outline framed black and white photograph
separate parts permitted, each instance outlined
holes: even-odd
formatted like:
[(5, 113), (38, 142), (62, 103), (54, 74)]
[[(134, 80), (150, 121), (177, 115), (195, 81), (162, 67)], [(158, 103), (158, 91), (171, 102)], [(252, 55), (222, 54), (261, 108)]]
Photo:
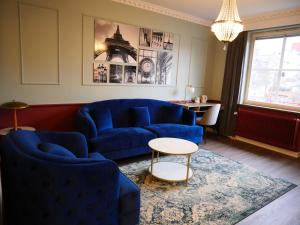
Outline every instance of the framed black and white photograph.
[(164, 35), (163, 49), (168, 50), (173, 50), (174, 40), (174, 35), (173, 33), (165, 32)]
[(137, 69), (136, 71), (137, 67), (135, 66), (125, 66), (124, 69), (124, 83), (131, 84), (137, 83), (136, 82), (136, 75)]
[(139, 39), (139, 45), (145, 47), (150, 47), (151, 45), (151, 36), (152, 32), (151, 29), (145, 28), (140, 28)]
[(109, 82), (110, 83), (122, 83), (123, 66), (122, 65), (110, 64)]
[(143, 84), (155, 84), (156, 65), (157, 59), (157, 51), (152, 50), (140, 49), (139, 52), (139, 61), (138, 68), (139, 66), (138, 73), (138, 83)]
[(157, 64), (156, 83), (156, 84), (163, 85), (170, 85), (171, 83), (172, 62), (173, 56), (171, 52), (167, 51), (162, 51), (158, 52)]
[(152, 31), (152, 36), (151, 47), (157, 49), (161, 49), (163, 46), (164, 36), (164, 32), (159, 31), (155, 30)]
[(108, 79), (109, 65), (104, 63), (102, 63), (94, 62), (94, 66), (93, 71), (94, 71), (93, 76), (93, 83), (107, 83)]
[(178, 57), (178, 47), (179, 39), (178, 35), (160, 30), (142, 27), (111, 21), (90, 16), (84, 16), (83, 25), (83, 45), (83, 58), (84, 62), (83, 67), (83, 85), (132, 85), (150, 84), (153, 85), (172, 85), (176, 84)]
[(119, 23), (115, 23), (108, 21), (99, 19), (95, 19), (95, 36), (94, 55), (94, 59), (97, 60), (118, 63), (137, 63), (137, 53), (139, 32), (139, 28), (135, 26), (132, 26)]

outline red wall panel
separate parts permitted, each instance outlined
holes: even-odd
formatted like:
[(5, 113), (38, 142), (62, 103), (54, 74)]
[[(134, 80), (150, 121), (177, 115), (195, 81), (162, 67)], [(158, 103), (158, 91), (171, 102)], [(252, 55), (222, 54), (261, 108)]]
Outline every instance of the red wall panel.
[[(18, 116), (18, 126), (29, 126), (34, 127), (38, 130), (61, 131), (70, 131), (75, 130), (75, 116), (77, 111), (82, 104), (57, 104), (53, 105), (34, 105), (22, 110), (18, 110), (17, 114)], [(8, 110), (0, 109), (0, 129), (7, 127), (12, 127), (12, 111)]]
[(240, 105), (238, 108), (238, 114), (237, 125), (235, 134), (239, 136), (255, 140), (264, 143), (283, 148), (289, 149), (295, 151), (300, 151), (300, 114), (269, 109), (255, 107), (249, 106), (244, 106)]
[[(300, 151), (300, 114), (268, 109), (240, 105), (238, 108), (238, 114), (237, 125), (235, 134), (247, 138), (262, 142), (268, 144), (296, 151)], [(75, 125), (75, 116), (77, 111), (82, 104), (56, 104), (54, 105), (33, 105), (26, 109), (20, 110), (18, 112), (18, 121), (20, 126), (30, 126), (34, 127), (38, 130), (61, 131), (72, 131), (76, 130)], [(12, 111), (8, 110), (0, 109), (0, 129), (12, 126)]]

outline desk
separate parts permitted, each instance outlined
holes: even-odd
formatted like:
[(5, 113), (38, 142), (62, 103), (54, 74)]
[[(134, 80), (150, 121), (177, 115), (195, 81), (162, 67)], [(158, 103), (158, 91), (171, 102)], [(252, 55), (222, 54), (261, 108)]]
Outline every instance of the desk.
[[(175, 103), (182, 106), (186, 108), (186, 109), (190, 109), (196, 112), (204, 112), (207, 110), (203, 110), (203, 108), (204, 108), (208, 109), (206, 108), (211, 107), (217, 104), (215, 103), (198, 103), (190, 102), (182, 103), (178, 102), (180, 103)], [(201, 109), (202, 108), (202, 111)]]

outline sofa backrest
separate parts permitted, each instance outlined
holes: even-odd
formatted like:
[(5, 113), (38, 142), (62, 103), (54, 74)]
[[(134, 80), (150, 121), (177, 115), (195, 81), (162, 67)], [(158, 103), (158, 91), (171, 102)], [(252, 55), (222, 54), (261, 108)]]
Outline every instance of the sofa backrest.
[(166, 106), (172, 106), (182, 108), (181, 106), (168, 102), (159, 100), (149, 99), (115, 99), (111, 100), (100, 101), (91, 103), (84, 106), (81, 110), (87, 110), (91, 113), (93, 110), (101, 108), (108, 108), (111, 112), (112, 120), (114, 128), (123, 127), (130, 127), (132, 123), (131, 112), (131, 108), (136, 107), (148, 107), (149, 112), (150, 116), (150, 121), (152, 124), (159, 123), (163, 123), (164, 121), (163, 108)]

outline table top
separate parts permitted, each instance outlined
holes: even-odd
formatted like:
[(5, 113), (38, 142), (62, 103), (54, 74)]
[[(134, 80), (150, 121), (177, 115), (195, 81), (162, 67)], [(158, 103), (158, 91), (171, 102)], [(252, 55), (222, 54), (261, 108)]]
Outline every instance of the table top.
[(216, 103), (198, 103), (192, 102), (188, 102), (186, 103), (176, 103), (176, 104), (186, 107), (190, 108), (195, 107), (210, 107), (216, 105)]
[(199, 149), (197, 145), (194, 143), (183, 139), (175, 138), (157, 138), (152, 140), (151, 139), (148, 144), (150, 148), (158, 152), (163, 153), (174, 155), (186, 155), (191, 154), (195, 152)]
[[(10, 127), (6, 128), (0, 129), (0, 135), (4, 136), (5, 135), (6, 135), (11, 131), (13, 130), (13, 127)], [(32, 127), (21, 126), (17, 128), (19, 129), (17, 130), (24, 130), (35, 131), (36, 129)]]

